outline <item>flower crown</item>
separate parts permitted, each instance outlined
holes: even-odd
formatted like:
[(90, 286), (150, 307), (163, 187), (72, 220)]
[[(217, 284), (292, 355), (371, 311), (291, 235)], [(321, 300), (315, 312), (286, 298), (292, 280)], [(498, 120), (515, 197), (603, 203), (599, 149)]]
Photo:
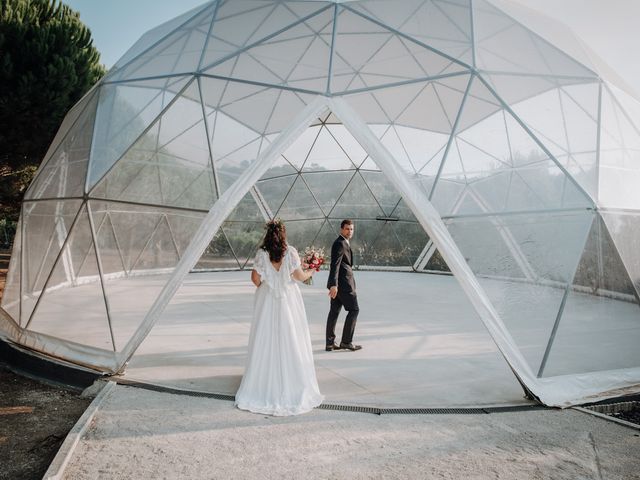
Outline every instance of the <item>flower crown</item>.
[(265, 228), (267, 230), (271, 229), (277, 231), (281, 231), (284, 226), (284, 224), (280, 218), (276, 218), (266, 223)]

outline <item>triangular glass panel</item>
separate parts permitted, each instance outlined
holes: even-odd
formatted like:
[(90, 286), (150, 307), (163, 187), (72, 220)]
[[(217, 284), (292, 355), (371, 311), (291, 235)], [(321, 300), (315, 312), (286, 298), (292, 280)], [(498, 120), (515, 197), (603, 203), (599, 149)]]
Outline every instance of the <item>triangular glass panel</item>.
[(600, 204), (612, 208), (640, 209), (640, 190), (638, 186), (640, 179), (640, 121), (636, 120), (637, 116), (631, 116), (629, 112), (640, 111), (640, 102), (621, 91), (610, 85), (605, 85), (602, 92), (602, 105), (600, 139), (599, 174), (599, 189), (598, 193)]
[(337, 29), (335, 38), (332, 71), (336, 77), (332, 77), (331, 92), (338, 92), (361, 88), (352, 81), (358, 76), (367, 87), (376, 87), (448, 73), (468, 71), (467, 67), (452, 62), (450, 58), (440, 55), (418, 43), (402, 37), (359, 14), (342, 8), (336, 21)]
[(312, 150), (319, 135), (324, 127), (321, 125), (312, 125), (304, 131), (302, 133), (285, 151), (282, 155), (285, 159), (299, 171), (301, 170)]
[(230, 146), (229, 139), (224, 140), (225, 132), (229, 138), (231, 130), (221, 128), (217, 131), (216, 136), (212, 141), (211, 147), (214, 154), (214, 162), (217, 182), (220, 194), (224, 193), (239, 177), (246, 169), (250, 163), (255, 160), (268, 143), (263, 137), (257, 137), (248, 143), (241, 145), (232, 151), (227, 151)]
[(361, 171), (381, 171), (380, 169), (371, 157), (367, 156), (359, 167), (360, 172)]
[[(362, 121), (371, 126), (374, 125), (385, 125), (391, 122), (392, 120), (382, 106), (381, 106), (373, 95), (373, 92), (365, 92), (363, 93), (352, 94), (343, 97), (347, 102), (358, 114)], [(389, 88), (390, 90), (394, 90), (394, 88)]]
[(81, 200), (64, 200), (66, 201), (27, 202), (23, 204), (22, 222), (24, 226), (22, 241), (23, 254), (22, 277), (22, 286), (23, 302), (21, 316), (21, 324), (26, 323), (51, 271), (82, 204)]
[(420, 224), (416, 221), (414, 216), (414, 221), (400, 221), (389, 225), (398, 239), (402, 247), (402, 253), (407, 261), (409, 266), (413, 265), (429, 240), (429, 238), (427, 234)]
[[(425, 141), (428, 141), (428, 137), (436, 137), (431, 144), (431, 148), (421, 151), (427, 154), (423, 158), (418, 150), (413, 158), (417, 169), (417, 174), (421, 176), (434, 177), (437, 173), (442, 162), (443, 158), (449, 138), (449, 135), (440, 134), (428, 132), (424, 132)], [(420, 162), (424, 160), (424, 164)]]
[[(442, 105), (438, 99), (434, 87), (434, 82), (426, 82), (424, 83), (415, 83), (350, 95), (346, 97), (351, 106), (355, 109), (366, 123), (379, 124), (395, 123), (401, 125), (419, 128), (426, 130), (437, 130), (433, 125), (449, 124), (448, 119), (442, 109)], [(429, 108), (428, 116), (423, 108)]]
[(584, 291), (571, 289), (568, 293), (560, 321), (543, 370), (539, 374), (543, 377), (630, 368), (636, 367), (640, 361), (640, 351), (637, 347), (640, 334), (640, 309), (637, 302), (629, 302), (621, 298), (595, 295)]
[(443, 54), (470, 65), (472, 61), (471, 46), (471, 20), (470, 3), (466, 0), (444, 1), (437, 0), (426, 2), (422, 0), (413, 0), (400, 3), (373, 2), (355, 3), (344, 4), (349, 8), (403, 33)]
[[(260, 198), (256, 198), (257, 194), (250, 190), (235, 207), (226, 219), (228, 221), (235, 221), (244, 222), (248, 221), (255, 222), (264, 222), (265, 218), (259, 205)], [(260, 195), (263, 193), (259, 190)]]
[[(469, 183), (470, 180), (473, 180), (473, 177), (469, 178), (465, 167), (465, 163), (462, 157), (462, 153), (457, 139), (454, 139), (451, 144), (446, 158), (443, 160), (443, 164), (441, 170), (441, 176), (448, 179), (465, 183)], [(473, 176), (473, 170), (469, 171), (469, 176)]]
[(170, 268), (177, 264), (180, 258), (180, 253), (173, 237), (173, 233), (168, 222), (166, 215), (161, 214), (157, 220), (153, 231), (146, 241), (142, 251), (139, 254), (131, 266), (131, 271), (151, 271), (166, 268)]
[(556, 158), (564, 157), (571, 160), (564, 163), (580, 176), (582, 186), (596, 199), (597, 171), (595, 167), (598, 136), (598, 97), (599, 85), (595, 83), (577, 85), (559, 87), (513, 106), (515, 113), (545, 145)]
[(469, 88), (467, 95), (462, 106), (462, 112), (459, 118), (456, 131), (461, 132), (468, 128), (480, 123), (497, 112), (501, 111), (502, 107), (500, 103), (485, 85), (476, 77), (474, 77)]
[(338, 220), (337, 226), (337, 230), (334, 229), (335, 223), (330, 223), (327, 219), (323, 224), (320, 230), (313, 241), (313, 246), (324, 249), (325, 254), (327, 263), (329, 261), (331, 249), (333, 242), (338, 238), (339, 232), (340, 223)]
[(327, 127), (322, 126), (315, 140), (302, 168), (303, 173), (310, 172), (332, 170), (354, 170), (356, 167), (350, 158), (348, 153)]
[(378, 222), (379, 235), (374, 240), (372, 244), (364, 251), (363, 255), (362, 264), (370, 266), (386, 266), (397, 267), (404, 266), (408, 267), (413, 264), (395, 232), (396, 222)]
[[(582, 152), (595, 152), (597, 148), (598, 100), (599, 92), (599, 83), (593, 83), (560, 86), (513, 106), (514, 113), (542, 139), (554, 155), (570, 154)], [(544, 114), (544, 120), (539, 117)]]
[[(593, 201), (580, 188), (530, 135), (511, 115), (505, 112), (491, 115), (459, 134), (452, 144), (444, 163), (440, 180), (473, 183), (480, 181), (486, 177), (506, 172), (513, 173), (509, 178), (507, 200), (504, 208), (508, 211), (517, 211), (568, 208), (587, 208), (593, 206)], [(435, 187), (433, 199), (443, 205), (438, 199), (440, 182)], [(500, 182), (496, 185), (506, 187), (505, 177), (496, 177)], [(466, 104), (461, 114), (461, 122), (466, 117), (467, 109)]]
[(390, 214), (391, 217), (398, 218), (399, 220), (403, 220), (413, 222), (418, 222), (414, 214), (407, 204), (405, 203), (404, 199), (400, 199), (396, 206), (393, 209)]
[(289, 191), (284, 201), (276, 213), (276, 216), (286, 220), (297, 220), (319, 218), (324, 218), (324, 214), (302, 177), (298, 177)]
[(93, 242), (89, 217), (85, 208), (83, 208), (72, 231), (64, 253), (58, 258), (37, 305), (27, 325), (28, 330), (46, 334), (60, 339), (111, 351), (115, 350), (109, 322), (109, 318), (100, 276), (95, 247)]
[(325, 214), (329, 214), (338, 200), (341, 196), (350, 181), (355, 176), (355, 171), (347, 172), (322, 172), (308, 173), (303, 175), (304, 180), (322, 210)]
[[(260, 82), (276, 86), (296, 87), (325, 93), (327, 85), (333, 19), (333, 9), (327, 9), (308, 20), (294, 25), (282, 32), (248, 48), (242, 50), (237, 57), (231, 57), (211, 67), (204, 67), (203, 72), (207, 74)], [(274, 56), (274, 51), (279, 53)]]
[(628, 272), (600, 216), (596, 215), (571, 287), (569, 291), (555, 337), (550, 341), (548, 358), (541, 373), (546, 376), (634, 367), (640, 360), (637, 343), (640, 333), (640, 312), (638, 297)]
[(208, 210), (217, 198), (201, 104), (188, 98), (197, 95), (197, 83), (192, 83), (186, 95), (179, 97), (146, 134), (138, 140), (94, 190), (93, 196), (135, 202)]
[[(162, 224), (165, 231), (167, 230), (166, 220), (163, 215), (163, 210), (158, 208), (119, 204), (105, 204), (104, 207), (96, 207), (97, 212), (101, 209), (107, 210), (109, 206), (109, 219), (113, 228), (113, 233), (119, 244), (123, 262), (127, 273), (131, 273), (145, 250), (153, 252), (157, 251), (159, 261), (161, 262), (162, 253), (159, 248), (152, 246), (150, 251), (148, 246), (155, 232)], [(175, 257), (175, 247), (163, 242), (173, 252), (171, 257)], [(171, 241), (170, 237), (165, 240)]]
[(269, 211), (274, 215), (279, 210), (291, 188), (299, 175), (295, 174), (266, 180), (262, 180), (256, 183), (256, 187), (268, 207)]
[(393, 185), (382, 172), (361, 171), (361, 175), (369, 189), (373, 194), (383, 211), (385, 216), (391, 216), (396, 207), (401, 200), (401, 196)]
[[(292, 119), (305, 108), (308, 102), (312, 99), (310, 95), (238, 82), (230, 82), (208, 78), (201, 78), (203, 99), (208, 118), (212, 109), (220, 111), (229, 118), (235, 121), (234, 125), (238, 132), (233, 134), (233, 139), (240, 135), (246, 142), (249, 135), (267, 135), (278, 133), (291, 123)], [(211, 137), (215, 138), (212, 121), (208, 120)], [(235, 144), (242, 145), (239, 139)]]
[(399, 125), (394, 125), (390, 127), (371, 125), (371, 130), (407, 173), (412, 176), (420, 172), (432, 175), (436, 175), (450, 135)]
[(460, 218), (449, 219), (446, 223), (450, 233), (516, 344), (533, 370), (537, 370), (543, 357), (549, 337), (561, 306), (565, 287), (572, 279), (592, 220), (591, 212), (579, 213), (535, 214)]
[(640, 214), (633, 212), (602, 212), (602, 217), (615, 246), (635, 287), (637, 296), (640, 296), (640, 252), (638, 248), (638, 238), (640, 238)]
[(84, 190), (97, 105), (97, 95), (93, 95), (83, 111), (68, 131), (66, 135), (49, 159), (39, 171), (27, 193), (25, 199), (57, 198), (66, 197), (80, 197), (84, 194)]
[(241, 268), (231, 248), (223, 230), (219, 229), (216, 233), (197, 263), (194, 268), (195, 271), (202, 270), (229, 269)]
[(241, 268), (249, 268), (251, 265), (256, 252), (264, 237), (264, 222), (246, 222), (226, 221), (222, 227)]
[[(505, 210), (508, 196), (510, 191), (512, 178), (517, 174), (512, 171), (499, 172), (476, 181), (469, 185), (469, 193), (475, 198), (483, 213), (496, 212), (500, 212)], [(459, 208), (456, 212), (462, 214), (467, 213), (464, 208)]]
[[(95, 97), (99, 89), (99, 84), (96, 84), (69, 110), (63, 119), (58, 129), (54, 138), (50, 144), (41, 164), (44, 167), (54, 153), (57, 151), (60, 144), (65, 138), (70, 130), (75, 124), (80, 116)], [(29, 194), (28, 189), (25, 195)]]
[(341, 122), (332, 114), (329, 120), (334, 119), (332, 122), (328, 122), (325, 124), (325, 128), (339, 145), (341, 149), (348, 157), (353, 165), (360, 165), (367, 156), (367, 153), (353, 136)]
[(176, 78), (166, 78), (119, 84), (106, 84), (101, 87), (95, 126), (95, 132), (92, 146), (89, 176), (89, 188), (93, 187), (114, 164), (137, 140), (142, 141), (146, 129), (156, 120), (158, 116), (184, 87), (188, 80), (185, 76)]
[(116, 204), (100, 203), (91, 201), (89, 205), (89, 210), (94, 222), (96, 237), (95, 243), (97, 244), (98, 253), (101, 263), (103, 275), (124, 275), (127, 270), (122, 253), (111, 217), (111, 209), (117, 208)]
[(154, 45), (149, 48), (134, 59), (109, 75), (109, 81), (118, 81), (190, 73), (197, 71), (211, 25), (216, 7), (217, 2), (211, 4)]
[(599, 214), (597, 214), (592, 225), (584, 250), (572, 284), (581, 291), (595, 295), (606, 296), (611, 292), (623, 295), (629, 301), (637, 303), (636, 296), (633, 283), (627, 271), (614, 242), (610, 235), (607, 227)]
[[(523, 169), (514, 172), (514, 174), (510, 179), (508, 196), (505, 206), (506, 211), (537, 210), (547, 210), (554, 207), (548, 205), (545, 201), (545, 192), (536, 190), (537, 183), (535, 179), (537, 168), (531, 172)], [(561, 194), (562, 184), (554, 186), (555, 194)], [(542, 165), (541, 176), (546, 171), (546, 167), (551, 165)], [(534, 181), (530, 181), (532, 176)]]
[(333, 218), (374, 219), (385, 214), (360, 174), (356, 173), (347, 186), (334, 208), (330, 211), (329, 216)]
[[(295, 247), (299, 251), (301, 258), (305, 249), (305, 248), (313, 246), (318, 247), (315, 242), (318, 235), (325, 221), (324, 219), (316, 219), (312, 220), (308, 220), (290, 221), (286, 222), (287, 243)], [(330, 256), (330, 251), (325, 251), (326, 257)]]
[(596, 78), (594, 73), (531, 31), (491, 5), (485, 0), (473, 1), (473, 15), (476, 52), (476, 66), (481, 69), (507, 72), (541, 74), (577, 76)]
[(169, 278), (178, 261), (182, 257), (204, 217), (204, 213), (174, 210), (118, 203), (91, 201), (90, 206), (96, 228), (102, 223), (97, 242), (103, 271), (104, 286), (110, 309), (110, 316), (117, 349), (121, 350), (132, 337)]
[(12, 247), (8, 270), (2, 295), (1, 302), (2, 307), (12, 318), (18, 324), (20, 324), (20, 306), (21, 296), (20, 292), (21, 284), (22, 242), (22, 219), (18, 219), (17, 225)]
[[(440, 133), (449, 134), (459, 111), (464, 97), (464, 93), (469, 77), (465, 76), (453, 77), (437, 82), (427, 84), (396, 119), (396, 123), (402, 125)], [(375, 96), (380, 98), (380, 93)]]
[(266, 172), (262, 175), (261, 180), (264, 180), (276, 178), (280, 178), (286, 176), (294, 175), (298, 173), (298, 171), (284, 156), (280, 155)]
[(463, 193), (468, 186), (463, 179), (451, 179), (442, 177), (438, 180), (437, 184), (433, 184), (433, 178), (421, 178), (428, 197), (429, 192), (433, 192), (431, 202), (441, 216), (446, 216), (454, 214), (455, 208), (462, 197)]
[[(461, 151), (470, 152), (467, 162), (471, 167), (470, 171), (492, 172), (513, 166), (511, 150), (504, 111), (500, 110), (459, 132), (457, 136), (459, 140), (458, 144)], [(476, 160), (475, 157), (480, 157), (481, 161)]]
[[(408, 175), (413, 175), (418, 171), (412, 162), (412, 157), (407, 150), (400, 137), (399, 131), (408, 130), (408, 131), (417, 130), (400, 126), (391, 126), (391, 128), (385, 129), (375, 129), (382, 132), (381, 138), (374, 129), (372, 129), (381, 142), (384, 146)], [(424, 162), (424, 158), (415, 159)]]
[(167, 222), (172, 235), (172, 242), (175, 246), (180, 258), (183, 257), (186, 250), (193, 241), (193, 236), (206, 216), (204, 212), (184, 212), (167, 209)]
[(141, 54), (152, 48), (165, 37), (182, 26), (186, 24), (202, 11), (208, 7), (205, 5), (200, 5), (164, 23), (163, 23), (142, 35), (138, 41), (116, 62), (114, 66), (109, 72), (107, 78), (110, 79), (110, 76), (115, 75), (117, 71), (129, 63)]
[(452, 209), (452, 216), (465, 215), (475, 215), (493, 213), (491, 209), (487, 209), (486, 204), (479, 196), (474, 194), (470, 187), (467, 187)]
[(299, 22), (304, 18), (326, 9), (325, 5), (309, 2), (285, 2), (245, 0), (222, 3), (218, 9), (203, 58), (201, 68), (205, 70), (253, 45), (269, 41), (276, 34)]
[(450, 270), (444, 259), (437, 248), (427, 262), (424, 269), (425, 271), (444, 272), (450, 272)]

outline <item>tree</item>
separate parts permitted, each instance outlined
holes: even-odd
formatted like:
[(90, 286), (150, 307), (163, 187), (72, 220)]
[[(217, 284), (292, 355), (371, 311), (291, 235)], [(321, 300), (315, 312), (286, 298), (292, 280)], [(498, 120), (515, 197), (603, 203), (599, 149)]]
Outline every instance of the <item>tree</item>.
[(23, 195), (67, 111), (104, 75), (105, 69), (99, 62), (99, 53), (93, 45), (90, 30), (79, 20), (79, 14), (57, 0), (0, 0), (0, 217), (15, 221), (19, 214), (19, 206)]

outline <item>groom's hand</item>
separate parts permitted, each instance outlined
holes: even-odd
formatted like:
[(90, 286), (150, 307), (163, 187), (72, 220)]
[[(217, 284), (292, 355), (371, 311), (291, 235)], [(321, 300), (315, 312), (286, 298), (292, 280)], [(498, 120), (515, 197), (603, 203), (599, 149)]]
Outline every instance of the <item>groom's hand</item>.
[(338, 291), (337, 286), (332, 286), (331, 288), (330, 286), (329, 292), (328, 294), (331, 299), (335, 299), (337, 295)]

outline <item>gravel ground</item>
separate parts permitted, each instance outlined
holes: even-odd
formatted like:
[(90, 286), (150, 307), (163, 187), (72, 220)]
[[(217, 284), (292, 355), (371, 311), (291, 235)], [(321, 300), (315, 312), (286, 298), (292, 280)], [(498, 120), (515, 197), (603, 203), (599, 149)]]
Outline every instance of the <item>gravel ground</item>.
[(64, 478), (71, 480), (103, 478), (230, 479), (341, 479), (430, 478), (439, 479), (640, 479), (640, 432), (575, 410), (546, 410), (475, 415), (377, 415), (319, 410), (295, 417), (276, 418), (239, 411), (230, 402), (154, 392), (119, 385), (106, 400), (75, 452)]
[(67, 434), (90, 403), (90, 399), (81, 398), (78, 393), (46, 385), (15, 374), (7, 370), (5, 366), (0, 363), (0, 480), (15, 480), (40, 479), (47, 469)]
[(610, 414), (610, 416), (623, 420), (634, 423), (640, 426), (640, 408), (636, 408), (630, 411), (620, 412)]

